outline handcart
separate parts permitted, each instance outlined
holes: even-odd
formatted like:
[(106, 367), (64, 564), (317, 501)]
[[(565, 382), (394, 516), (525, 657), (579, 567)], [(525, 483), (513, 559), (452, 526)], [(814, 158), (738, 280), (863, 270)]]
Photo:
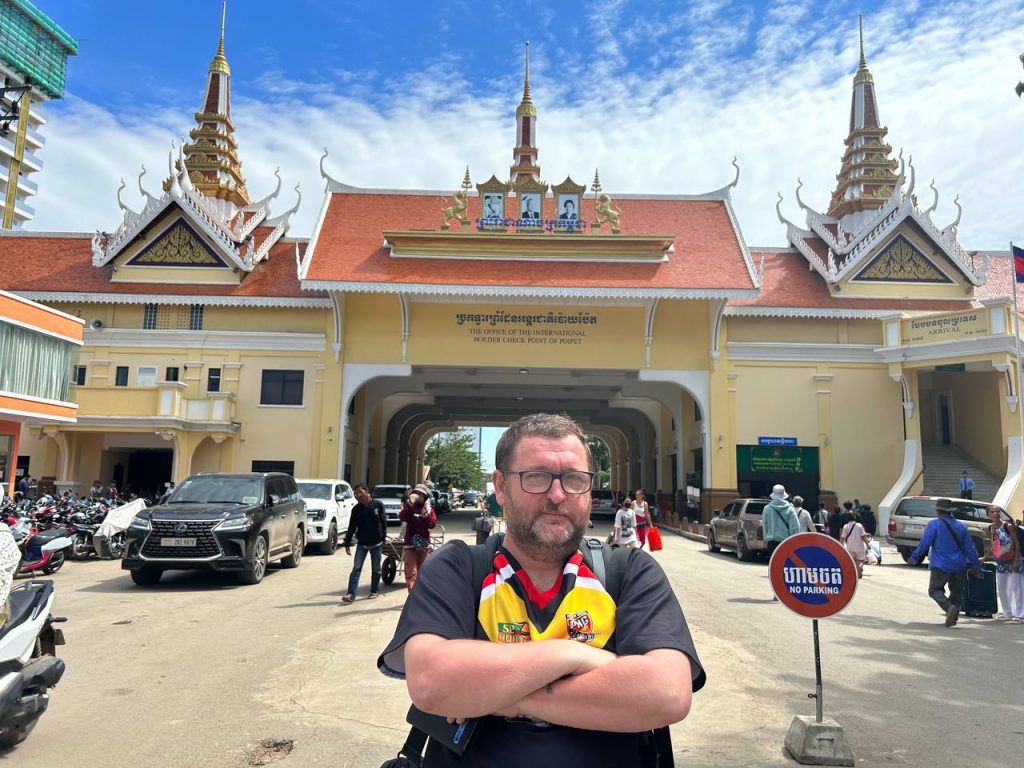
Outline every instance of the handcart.
[[(385, 585), (392, 585), (399, 571), (404, 574), (404, 560), (403, 555), (404, 543), (402, 535), (387, 537), (382, 546), (381, 578)], [(445, 530), (443, 525), (437, 524), (430, 532), (430, 538), (431, 550), (436, 549), (443, 545), (445, 540)]]

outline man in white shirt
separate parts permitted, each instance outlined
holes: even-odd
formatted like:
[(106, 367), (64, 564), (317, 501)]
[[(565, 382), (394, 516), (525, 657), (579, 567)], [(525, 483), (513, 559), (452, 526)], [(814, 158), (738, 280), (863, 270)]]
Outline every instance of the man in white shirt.
[(638, 546), (635, 515), (633, 511), (632, 506), (627, 499), (620, 507), (616, 514), (613, 532), (614, 542), (623, 547), (630, 548), (634, 548)]
[(810, 512), (802, 507), (803, 499), (801, 496), (793, 496), (794, 511), (797, 515), (799, 527), (799, 532), (817, 532)]

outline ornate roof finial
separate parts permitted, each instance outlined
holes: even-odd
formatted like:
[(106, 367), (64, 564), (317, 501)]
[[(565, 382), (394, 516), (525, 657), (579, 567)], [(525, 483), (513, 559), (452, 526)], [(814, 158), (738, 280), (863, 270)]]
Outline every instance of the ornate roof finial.
[(536, 142), (536, 129), (537, 111), (531, 99), (529, 75), (529, 42), (526, 41), (523, 97), (516, 110), (516, 143), (513, 149), (513, 164), (510, 168), (510, 183), (517, 184), (528, 178), (540, 182), (540, 170), (537, 160), (539, 154)]
[(460, 187), (467, 192), (472, 188), (472, 182), (471, 180), (469, 167), (467, 164), (465, 171), (464, 178)]
[(866, 59), (864, 47), (863, 15), (859, 15), (859, 28), (860, 50), (860, 54), (859, 69), (867, 69)]
[(225, 26), (226, 16), (226, 0), (222, 0), (222, 13), (219, 42), (217, 51), (209, 67), (209, 73), (219, 72), (230, 76), (230, 68), (226, 59), (224, 49)]
[(531, 102), (529, 74), (529, 41), (526, 41), (525, 46), (525, 70), (524, 79), (523, 102)]
[(529, 40), (525, 45), (525, 64), (523, 94), (522, 100), (516, 112), (517, 117), (523, 116), (536, 117), (536, 110), (532, 102), (531, 95), (529, 75)]
[(591, 190), (596, 194), (602, 191), (602, 186), (599, 177), (599, 172), (597, 168), (595, 168), (595, 173), (593, 181), (591, 185)]

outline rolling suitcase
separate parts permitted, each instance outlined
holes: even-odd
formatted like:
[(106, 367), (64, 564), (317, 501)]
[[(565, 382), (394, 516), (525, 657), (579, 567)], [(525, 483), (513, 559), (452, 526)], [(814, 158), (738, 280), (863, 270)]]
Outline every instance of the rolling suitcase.
[(961, 611), (970, 617), (991, 618), (998, 612), (995, 566), (987, 563), (982, 568), (983, 578), (977, 578), (966, 573), (966, 581), (961, 601)]

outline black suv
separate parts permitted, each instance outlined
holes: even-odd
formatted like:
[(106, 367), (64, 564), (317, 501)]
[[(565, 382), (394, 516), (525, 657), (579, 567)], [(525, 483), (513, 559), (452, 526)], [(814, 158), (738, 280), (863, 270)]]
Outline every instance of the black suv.
[(306, 510), (293, 477), (277, 473), (251, 473), (247, 474), (201, 474), (190, 477), (181, 483), (164, 503), (144, 510), (133, 519), (127, 531), (126, 552), (121, 568), (130, 571), (132, 579), (137, 585), (153, 585), (159, 581), (164, 571), (201, 569), (217, 572), (236, 572), (243, 583), (256, 584), (263, 579), (269, 562), (278, 559), (285, 568), (299, 566), (305, 541)]

